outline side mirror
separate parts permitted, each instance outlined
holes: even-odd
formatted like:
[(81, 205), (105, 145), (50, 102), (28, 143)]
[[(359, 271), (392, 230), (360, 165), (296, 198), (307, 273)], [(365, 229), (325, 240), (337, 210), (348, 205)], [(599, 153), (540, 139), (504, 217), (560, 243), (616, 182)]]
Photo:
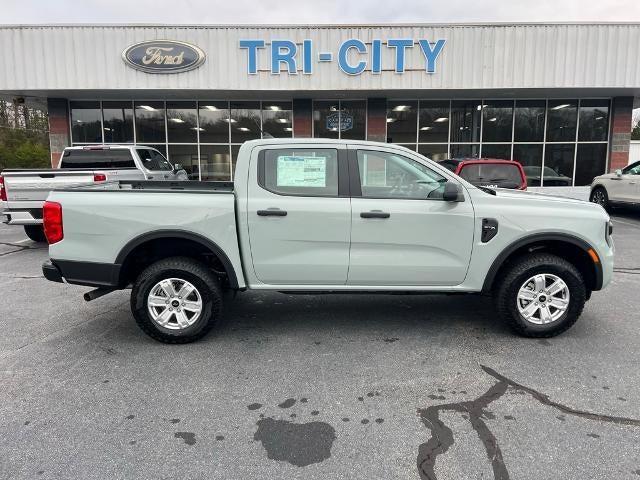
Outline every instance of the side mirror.
[(620, 169), (616, 169), (615, 172), (616, 176), (621, 177), (622, 175), (622, 170)]
[(456, 183), (448, 181), (444, 186), (443, 196), (443, 200), (450, 202), (457, 202), (463, 200), (459, 187)]
[(173, 166), (173, 171), (176, 172), (182, 170), (183, 170), (183, 166), (179, 163), (175, 163)]

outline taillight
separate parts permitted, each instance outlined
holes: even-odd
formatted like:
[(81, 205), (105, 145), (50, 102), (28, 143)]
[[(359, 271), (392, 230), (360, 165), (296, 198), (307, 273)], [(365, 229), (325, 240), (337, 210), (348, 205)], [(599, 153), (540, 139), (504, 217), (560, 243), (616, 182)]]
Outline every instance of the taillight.
[(64, 236), (63, 232), (62, 205), (56, 202), (46, 201), (43, 208), (43, 216), (44, 232), (48, 243), (53, 244), (62, 240)]
[(99, 182), (106, 181), (107, 177), (106, 178), (106, 174), (98, 173), (100, 174), (94, 174), (94, 177), (93, 175), (94, 182)]
[(4, 180), (2, 176), (0, 176), (0, 201), (7, 201), (7, 196), (4, 184)]

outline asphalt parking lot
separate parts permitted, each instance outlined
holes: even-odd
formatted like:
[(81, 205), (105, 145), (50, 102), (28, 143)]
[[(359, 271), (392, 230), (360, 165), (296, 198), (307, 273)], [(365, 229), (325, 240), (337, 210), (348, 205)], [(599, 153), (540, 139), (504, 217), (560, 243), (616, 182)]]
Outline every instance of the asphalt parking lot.
[(153, 342), (137, 328), (128, 308), (129, 291), (117, 292), (86, 304), (80, 295), (88, 288), (49, 283), (41, 277), (40, 265), (47, 257), (46, 248), (26, 240), (21, 228), (0, 226), (0, 479), (90, 479), (139, 478), (158, 479), (434, 479), (494, 478), (499, 479), (640, 479), (640, 213), (631, 211), (615, 214), (616, 272), (610, 288), (594, 294), (577, 325), (558, 338), (535, 340), (516, 337), (495, 318), (490, 299), (473, 296), (291, 296), (274, 293), (245, 293), (226, 304), (226, 323), (202, 341), (180, 347)]

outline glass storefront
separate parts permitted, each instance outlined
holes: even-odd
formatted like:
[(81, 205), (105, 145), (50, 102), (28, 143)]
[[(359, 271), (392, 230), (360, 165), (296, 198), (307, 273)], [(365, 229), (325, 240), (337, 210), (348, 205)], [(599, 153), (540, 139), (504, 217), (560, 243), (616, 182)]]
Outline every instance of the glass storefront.
[(520, 162), (524, 167), (530, 186), (581, 186), (590, 184), (594, 176), (605, 173), (607, 163), (610, 99), (491, 100), (394, 100), (387, 103), (387, 141), (403, 145), (437, 161), (449, 158), (487, 158), (512, 159)]
[[(130, 143), (147, 145), (158, 149), (174, 163), (181, 164), (191, 179), (214, 180), (224, 181), (232, 179), (239, 147), (245, 141), (266, 136), (284, 138), (293, 136), (292, 102), (282, 101), (163, 101), (151, 100), (147, 101), (70, 101), (72, 143), (76, 146), (95, 143)], [(365, 108), (360, 114), (361, 119), (366, 117), (366, 101), (362, 102)], [(363, 134), (366, 128), (358, 124)], [(344, 108), (352, 108), (347, 101)]]
[[(594, 176), (604, 173), (607, 165), (610, 99), (426, 100), (387, 100), (386, 117), (386, 142), (402, 145), (437, 161), (449, 158), (496, 158), (517, 160), (524, 166), (530, 186), (547, 186), (588, 185)], [(179, 101), (70, 101), (72, 141), (74, 145), (97, 143), (133, 143), (153, 146), (168, 156), (173, 163), (181, 163), (192, 179), (213, 180), (232, 180), (239, 146), (245, 141), (268, 136), (279, 138), (293, 137), (293, 114), (291, 101)], [(367, 139), (367, 100), (314, 100), (312, 110), (312, 133), (315, 138)]]

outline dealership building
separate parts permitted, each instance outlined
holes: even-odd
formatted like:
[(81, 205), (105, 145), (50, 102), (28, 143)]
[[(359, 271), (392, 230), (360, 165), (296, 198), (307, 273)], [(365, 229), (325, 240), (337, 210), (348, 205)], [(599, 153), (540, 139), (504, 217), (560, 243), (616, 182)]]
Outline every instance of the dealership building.
[(436, 160), (466, 157), (515, 159), (523, 164), (532, 185), (588, 185), (594, 176), (628, 165), (633, 98), (640, 95), (640, 24), (618, 23), (586, 24), (501, 24), (266, 26), (69, 25), (0, 27), (0, 44), (4, 53), (0, 73), (0, 96), (47, 106), (49, 118), (52, 164), (56, 165), (65, 146), (126, 143), (152, 145), (186, 168), (192, 179), (230, 180), (239, 147), (245, 140), (268, 137), (365, 139), (400, 144)]

